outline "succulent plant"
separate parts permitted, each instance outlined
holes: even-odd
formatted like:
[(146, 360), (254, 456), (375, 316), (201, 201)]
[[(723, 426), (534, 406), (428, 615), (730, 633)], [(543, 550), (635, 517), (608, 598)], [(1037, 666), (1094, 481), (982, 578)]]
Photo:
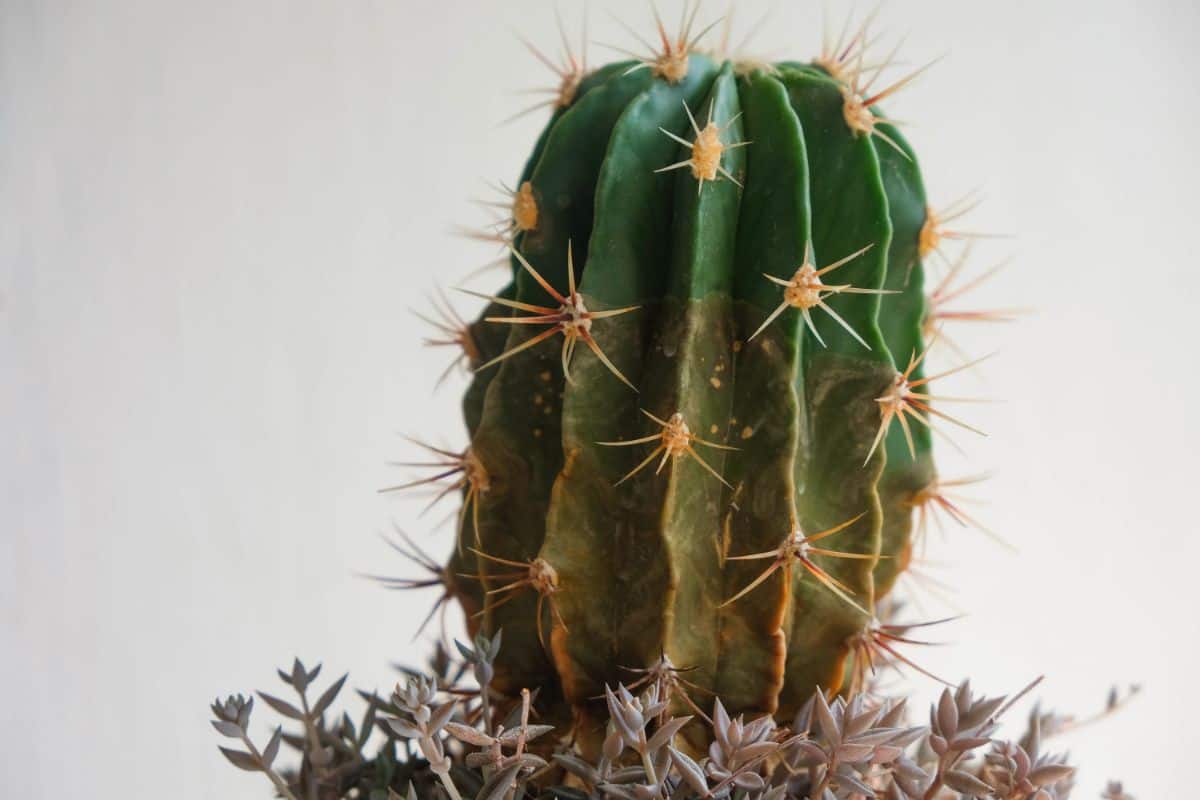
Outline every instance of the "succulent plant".
[[(1067, 800), (1073, 787), (1074, 770), (1062, 756), (1041, 753), (1041, 742), (1059, 731), (1042, 731), (1042, 714), (1031, 715), (1027, 732), (1017, 740), (999, 738), (1000, 719), (1039, 682), (1035, 682), (1011, 698), (974, 696), (968, 683), (943, 691), (925, 726), (910, 722), (905, 701), (880, 700), (865, 693), (830, 697), (815, 691), (793, 717), (781, 722), (769, 714), (731, 715), (719, 698), (694, 715), (675, 716), (669, 711), (682, 687), (659, 671), (636, 692), (623, 684), (604, 692), (608, 718), (599, 752), (590, 758), (569, 740), (554, 736), (555, 726), (531, 721), (534, 693), (525, 689), (503, 709), (487, 703), (499, 640), (480, 636), (473, 647), (457, 645), (464, 661), (455, 663), (444, 649), (435, 654), (430, 675), (411, 671), (389, 699), (363, 694), (369, 708), (358, 726), (346, 715), (327, 724), (325, 713), (343, 683), (337, 680), (310, 708), (306, 689), (320, 667), (298, 682), (282, 670), (279, 675), (298, 694), (302, 708), (260, 692), (274, 711), (303, 725), (297, 733), (284, 735), (278, 727), (262, 752), (247, 735), (253, 701), (238, 695), (212, 703), (213, 725), (224, 736), (240, 739), (247, 751), (220, 748), (228, 760), (245, 771), (264, 773), (282, 798), (397, 800), (424, 797), (488, 800), (538, 798), (648, 800), (665, 796), (685, 800), (859, 800), (880, 796), (895, 800), (956, 800), (967, 797), (1000, 800)], [(283, 741), (302, 753), (299, 769), (277, 771), (272, 765)], [(479, 682), (479, 703), (457, 682), (469, 669)], [(690, 725), (700, 727), (709, 746), (700, 749), (681, 734)], [(366, 757), (364, 746), (373, 733), (384, 740), (374, 757)], [(1110, 782), (1103, 798), (1129, 799), (1119, 783)]]
[[(459, 347), (455, 360), (473, 371), (462, 405), (470, 442), (459, 451), (426, 445), (428, 474), (383, 491), (428, 487), (460, 500), (452, 559), (443, 567), (404, 536), (396, 548), (428, 574), (418, 579), (382, 579), (390, 588), (442, 588), (435, 610), (458, 600), (474, 644), (458, 644), (459, 663), (440, 649), (432, 679), (415, 673), (386, 700), (369, 694), (367, 718), (327, 726), (322, 716), (343, 682), (339, 680), (311, 708), (303, 692), (316, 676), (299, 665), (283, 677), (301, 696), (302, 708), (260, 694), (277, 711), (304, 724), (302, 735), (282, 738), (304, 754), (298, 774), (272, 771), (281, 735), (261, 754), (245, 734), (251, 703), (237, 696), (213, 707), (219, 732), (243, 740), (249, 752), (225, 751), (238, 767), (265, 773), (286, 797), (425, 796), (615, 798), (938, 798), (960, 796), (1055, 800), (1069, 793), (1073, 768), (1040, 750), (1041, 739), (1071, 726), (1072, 720), (1035, 710), (1025, 739), (998, 740), (999, 718), (1013, 703), (973, 696), (967, 683), (946, 689), (924, 728), (907, 722), (904, 703), (878, 699), (871, 682), (878, 663), (919, 668), (904, 651), (923, 624), (900, 624), (888, 599), (933, 514), (976, 526), (952, 492), (975, 479), (942, 479), (933, 462), (932, 434), (942, 422), (979, 433), (942, 409), (956, 399), (934, 393), (933, 383), (975, 363), (953, 347), (940, 326), (952, 320), (1007, 320), (1011, 312), (961, 311), (954, 302), (991, 274), (966, 279), (966, 249), (951, 258), (945, 242), (979, 236), (956, 228), (972, 201), (932, 210), (913, 149), (879, 107), (925, 70), (886, 80), (893, 56), (866, 67), (870, 21), (827, 42), (815, 61), (769, 63), (703, 47), (695, 9), (687, 6), (676, 36), (657, 19), (660, 48), (593, 70), (567, 47), (560, 65), (533, 51), (557, 72), (551, 115), (494, 227), (476, 236), (502, 244), (510, 280), (493, 295), (475, 322), (466, 323), (442, 296), (431, 345)], [(957, 366), (927, 371), (926, 356), (937, 341), (951, 347)], [(372, 729), (387, 741), (373, 760), (362, 749)], [(929, 262), (941, 263), (940, 278), (925, 280)]]
[(538, 141), (495, 234), (511, 252), (512, 278), (473, 324), (451, 332), (476, 370), (463, 404), (471, 444), (464, 453), (442, 453), (464, 496), (457, 552), (449, 569), (473, 630), (504, 633), (508, 644), (496, 663), (496, 688), (505, 694), (540, 685), (542, 711), (594, 738), (604, 727), (603, 690), (665, 656), (692, 669), (689, 680), (736, 710), (793, 714), (817, 686), (835, 689), (864, 670), (846, 662), (864, 654), (852, 645), (876, 626), (872, 611), (909, 560), (917, 507), (940, 498), (928, 426), (945, 412), (933, 407), (924, 362), (930, 336), (923, 262), (949, 233), (946, 220), (929, 211), (915, 154), (878, 106), (918, 74), (879, 86), (882, 67), (863, 68), (865, 30), (831, 47), (814, 63), (763, 64), (699, 50), (694, 11), (656, 53), (589, 71), (568, 57), (560, 104)]

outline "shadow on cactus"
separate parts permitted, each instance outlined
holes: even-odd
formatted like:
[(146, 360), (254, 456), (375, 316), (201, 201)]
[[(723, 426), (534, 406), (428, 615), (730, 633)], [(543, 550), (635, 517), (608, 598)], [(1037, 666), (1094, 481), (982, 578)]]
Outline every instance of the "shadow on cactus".
[[(1015, 699), (976, 697), (966, 682), (945, 689), (926, 726), (911, 725), (902, 702), (881, 698), (874, 679), (883, 665), (928, 675), (912, 653), (930, 622), (902, 623), (888, 594), (913, 560), (931, 517), (973, 526), (954, 490), (971, 479), (941, 479), (933, 463), (933, 433), (980, 432), (945, 409), (959, 400), (933, 387), (976, 362), (951, 345), (942, 324), (1010, 319), (1013, 312), (958, 311), (953, 303), (992, 273), (964, 276), (965, 258), (947, 252), (975, 234), (957, 228), (970, 198), (937, 212), (929, 207), (915, 153), (880, 107), (925, 70), (888, 78), (895, 56), (875, 57), (870, 19), (828, 39), (813, 63), (760, 61), (700, 44), (709, 32), (686, 4), (677, 33), (657, 19), (657, 47), (630, 31), (647, 51), (594, 70), (565, 43), (561, 64), (530, 48), (557, 73), (551, 117), (494, 227), (476, 235), (506, 248), (511, 281), (492, 295), (475, 323), (465, 324), (444, 299), (430, 344), (457, 346), (474, 373), (462, 405), (471, 442), (461, 451), (431, 448), (430, 472), (384, 491), (430, 487), (461, 500), (454, 555), (444, 568), (407, 541), (400, 547), (428, 576), (387, 581), (394, 588), (442, 587), (438, 608), (458, 600), (475, 641), (452, 657), (440, 647), (430, 675), (412, 673), (389, 699), (367, 694), (365, 718), (327, 720), (340, 680), (309, 702), (315, 675), (298, 662), (284, 677), (300, 703), (259, 696), (301, 729), (256, 748), (246, 730), (253, 701), (237, 696), (213, 705), (216, 728), (246, 749), (223, 749), (235, 766), (266, 774), (282, 797), (671, 798), (1066, 798), (1074, 771), (1040, 742), (1080, 722), (1035, 712), (1022, 740), (997, 739), (998, 723)], [(281, 741), (302, 752), (299, 770), (274, 769)], [(950, 367), (925, 369), (939, 343), (950, 347)], [(926, 293), (926, 266), (940, 272)]]

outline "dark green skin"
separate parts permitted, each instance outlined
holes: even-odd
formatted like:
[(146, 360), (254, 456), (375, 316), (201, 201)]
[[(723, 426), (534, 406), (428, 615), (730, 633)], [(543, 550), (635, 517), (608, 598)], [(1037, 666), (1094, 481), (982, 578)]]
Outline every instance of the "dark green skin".
[[(911, 457), (897, 425), (864, 466), (881, 418), (876, 399), (922, 345), (923, 279), (916, 243), (926, 212), (917, 163), (845, 125), (839, 86), (817, 69), (784, 64), (777, 72), (736, 75), (732, 66), (693, 54), (687, 77), (677, 85), (622, 63), (588, 77), (571, 107), (555, 113), (521, 179), (531, 181), (539, 208), (538, 226), (520, 237), (517, 248), (559, 292), (567, 293), (567, 247), (571, 243), (585, 303), (591, 311), (637, 305), (639, 310), (593, 323), (592, 333), (611, 360), (639, 388), (635, 394), (580, 343), (567, 382), (561, 372), (559, 335), (477, 374), (463, 402), (473, 450), (488, 471), (492, 486), (479, 499), (479, 532), (466, 514), (460, 542), (497, 557), (525, 563), (540, 556), (556, 570), (560, 584), (542, 608), (545, 647), (537, 636), (537, 594), (530, 588), (499, 608), (485, 596), (512, 569), (462, 553), (451, 562), (452, 573), (483, 573), (483, 580), (457, 579), (472, 628), (505, 632), (494, 687), (505, 694), (537, 686), (543, 713), (557, 722), (573, 719), (580, 742), (593, 741), (605, 716), (598, 695), (666, 654), (691, 682), (720, 695), (729, 709), (790, 713), (818, 687), (839, 687), (851, 638), (871, 621), (799, 567), (778, 571), (736, 603), (724, 603), (770, 566), (771, 560), (731, 561), (729, 557), (775, 550), (797, 527), (808, 535), (863, 516), (822, 546), (871, 557), (857, 560), (813, 558), (869, 609), (896, 579), (905, 555), (912, 530), (911, 499), (933, 476), (929, 437), (916, 425), (917, 458)], [(820, 267), (873, 243), (873, 249), (824, 279), (828, 283), (895, 290), (890, 296), (843, 294), (826, 301), (871, 345), (866, 349), (819, 309), (812, 310), (824, 348), (790, 308), (751, 342), (747, 339), (784, 298), (763, 273), (790, 280), (810, 244)], [(665, 419), (680, 411), (695, 435), (737, 450), (693, 446), (732, 490), (685, 454), (614, 486), (658, 444), (610, 448), (596, 444), (650, 436), (660, 430), (640, 409)], [(725, 150), (720, 163), (744, 188), (723, 177), (700, 187), (689, 168), (658, 174), (654, 171), (692, 155), (658, 128), (693, 139), (683, 106), (685, 100), (703, 128), (711, 104), (725, 144), (749, 140), (747, 147)], [(545, 329), (483, 322), (471, 329), (482, 359), (491, 359)], [(499, 296), (537, 305), (557, 305), (514, 260), (514, 280)], [(511, 313), (493, 303), (483, 317)]]

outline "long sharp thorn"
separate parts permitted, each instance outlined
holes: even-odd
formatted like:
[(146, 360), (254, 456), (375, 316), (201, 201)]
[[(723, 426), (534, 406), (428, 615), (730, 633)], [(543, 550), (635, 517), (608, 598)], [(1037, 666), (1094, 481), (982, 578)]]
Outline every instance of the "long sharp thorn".
[(742, 183), (731, 174), (722, 166), (718, 165), (718, 172), (740, 188), (744, 188)]
[(760, 334), (789, 307), (786, 301), (781, 304), (770, 314), (753, 334), (749, 337), (748, 342), (753, 340)]
[(780, 562), (775, 562), (748, 585), (732, 597), (722, 602), (719, 608), (723, 608), (732, 604), (755, 589), (765, 581), (776, 571), (781, 567)]
[(568, 275), (569, 297), (574, 298), (577, 293), (576, 288), (575, 270), (573, 260), (573, 248), (572, 243), (569, 239), (568, 244)]
[(660, 445), (648, 456), (633, 469), (618, 481), (614, 486), (619, 486), (633, 477), (655, 459), (661, 451), (665, 450), (665, 446)]
[(559, 329), (556, 327), (543, 332), (521, 344), (505, 352), (493, 359), (481, 365), (475, 369), (476, 373), (492, 366), (522, 351), (535, 346), (545, 340), (558, 333)]
[(766, 551), (738, 556), (730, 556), (725, 559), (728, 561), (738, 561), (759, 560), (767, 558), (779, 558), (779, 548), (774, 550)]
[(908, 450), (912, 459), (916, 458), (914, 441), (912, 435), (910, 426), (905, 414), (900, 414), (898, 418), (905, 438)]
[(889, 411), (885, 411), (879, 428), (867, 455), (863, 462), (863, 466), (867, 466), (878, 447), (889, 427), (893, 414)]
[[(693, 143), (688, 141), (664, 128), (660, 127), (659, 130), (670, 138), (682, 145), (689, 148), (693, 146)], [(689, 162), (681, 162), (685, 164)]]
[(638, 390), (608, 358), (589, 333), (585, 333), (581, 335), (587, 345), (601, 362), (620, 380), (636, 393)]
[(597, 445), (615, 447), (630, 446), (647, 443), (661, 439), (661, 434), (654, 434), (629, 441), (604, 441), (596, 442)]
[(642, 414), (662, 427), (667, 427), (669, 423), (659, 418), (649, 411), (643, 408), (639, 408), (639, 410)]
[(467, 548), (475, 555), (489, 561), (503, 565), (523, 569), (528, 568), (528, 564), (521, 562), (505, 559), (485, 553), (481, 550), (474, 547)]
[(803, 563), (807, 570), (823, 585), (842, 600), (865, 615), (870, 616), (870, 613), (854, 600), (850, 596), (846, 591), (838, 586), (845, 586), (840, 584), (834, 578), (806, 558)]
[(833, 310), (831, 306), (821, 300), (816, 304), (824, 310), (857, 341), (864, 346), (868, 351), (872, 349), (868, 343), (839, 315)]
[(603, 319), (631, 312), (640, 309), (641, 305), (637, 305), (597, 312), (589, 312), (590, 318), (594, 320), (599, 319)]
[(877, 641), (877, 646), (884, 650), (895, 658), (924, 675), (948, 687), (954, 688), (954, 685), (923, 668), (882, 641)]
[(810, 543), (815, 542), (836, 534), (858, 522), (866, 516), (868, 512), (864, 511), (852, 518), (836, 526), (820, 532), (811, 536), (805, 537), (805, 541)]
[(565, 298), (544, 278), (540, 274), (519, 251), (509, 245), (509, 250), (518, 260), (530, 275), (541, 285), (543, 289), (561, 305), (568, 305), (567, 299)]
[(686, 166), (690, 166), (692, 162), (688, 159), (654, 170), (656, 174), (678, 169)]
[(874, 248), (875, 244), (871, 243), (855, 252), (817, 271), (816, 273), (819, 277), (840, 267), (864, 254)]
[(696, 136), (700, 137), (701, 131), (685, 99), (682, 103), (692, 128)]
[(710, 465), (698, 454), (694, 448), (689, 445), (686, 449), (689, 454), (706, 470), (720, 481), (723, 485), (732, 490), (733, 486), (730, 484)]
[(910, 388), (915, 388), (927, 383), (944, 378), (977, 365), (997, 355), (994, 352), (969, 362), (955, 367), (932, 376), (924, 377), (909, 384)]
[(818, 331), (816, 327), (809, 309), (805, 309), (802, 309), (801, 314), (806, 326), (820, 345), (823, 347), (828, 347)]
[(909, 84), (929, 69), (941, 61), (944, 55), (930, 62), (914, 71), (907, 76), (897, 81), (890, 86), (864, 101), (864, 105), (869, 106), (873, 105), (883, 100), (899, 91)]
[(556, 309), (524, 303), (482, 293), (472, 290), (456, 286), (456, 290), (466, 294), (490, 301), (499, 305), (538, 314), (551, 314), (556, 312)]

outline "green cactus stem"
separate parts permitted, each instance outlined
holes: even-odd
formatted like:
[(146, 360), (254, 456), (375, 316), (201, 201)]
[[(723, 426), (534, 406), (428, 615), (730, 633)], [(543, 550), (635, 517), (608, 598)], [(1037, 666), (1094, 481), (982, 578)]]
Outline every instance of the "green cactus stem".
[(792, 714), (820, 687), (834, 690), (862, 678), (871, 642), (888, 641), (873, 612), (910, 561), (916, 511), (937, 484), (929, 426), (934, 409), (922, 363), (931, 331), (923, 264), (948, 233), (928, 208), (916, 155), (877, 107), (916, 74), (872, 94), (858, 60), (828, 49), (814, 64), (741, 62), (698, 52), (688, 26), (659, 52), (589, 72), (569, 57), (553, 113), (510, 197), (511, 215), (497, 236), (511, 249), (512, 280), (461, 333), (475, 373), (462, 405), (471, 439), (457, 483), (470, 507), (460, 515), (459, 546), (447, 570), (473, 630), (505, 634), (492, 686), (502, 694), (537, 685), (539, 711), (556, 724), (574, 726), (579, 742), (597, 741), (604, 718), (603, 690), (661, 662), (687, 667), (689, 683), (720, 696), (729, 709)]

